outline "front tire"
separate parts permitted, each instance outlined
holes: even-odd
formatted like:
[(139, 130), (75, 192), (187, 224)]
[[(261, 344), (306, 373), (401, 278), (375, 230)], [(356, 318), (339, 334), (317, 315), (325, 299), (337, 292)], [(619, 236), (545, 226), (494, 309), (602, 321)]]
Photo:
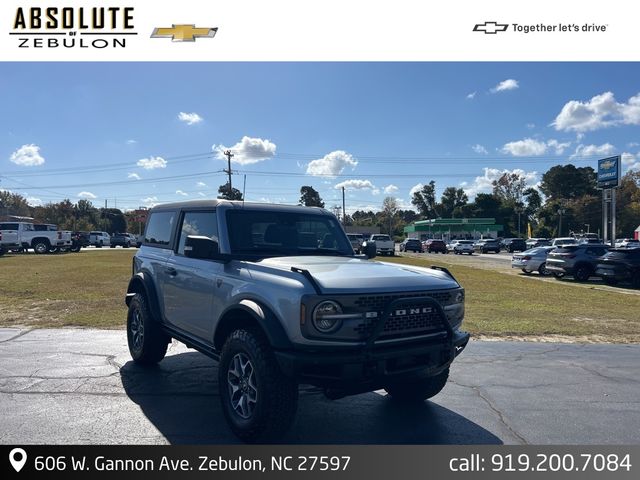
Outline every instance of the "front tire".
[(549, 276), (550, 274), (546, 267), (546, 263), (542, 263), (539, 267), (538, 269), (538, 273), (543, 276)]
[(130, 301), (127, 319), (127, 335), (129, 350), (132, 358), (137, 363), (145, 365), (152, 365), (161, 361), (165, 356), (170, 339), (162, 331), (158, 322), (151, 317), (146, 297), (138, 293)]
[(295, 416), (298, 399), (298, 387), (296, 382), (283, 374), (267, 340), (261, 333), (251, 329), (238, 329), (231, 333), (222, 348), (218, 372), (218, 383), (223, 413), (233, 432), (242, 440), (249, 443), (262, 443), (276, 441), (288, 430)]
[(588, 267), (583, 265), (578, 267), (574, 275), (575, 280), (580, 282), (584, 282), (588, 281), (588, 280), (591, 275), (591, 269)]
[(399, 382), (391, 383), (384, 388), (394, 401), (399, 401), (405, 403), (417, 403), (422, 402), (438, 394), (445, 387), (449, 373), (449, 367), (436, 376)]

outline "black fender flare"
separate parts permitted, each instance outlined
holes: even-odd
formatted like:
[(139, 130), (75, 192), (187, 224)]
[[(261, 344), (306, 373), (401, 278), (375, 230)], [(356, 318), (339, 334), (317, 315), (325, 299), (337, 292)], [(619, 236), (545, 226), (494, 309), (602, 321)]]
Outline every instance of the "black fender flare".
[(160, 321), (162, 317), (161, 317), (157, 293), (155, 286), (149, 275), (145, 275), (144, 272), (139, 272), (132, 277), (129, 282), (125, 302), (128, 307), (132, 298), (137, 293), (143, 293), (145, 296), (153, 319)]
[(214, 334), (214, 345), (218, 346), (222, 344), (225, 335), (229, 330), (227, 323), (224, 318), (229, 318), (228, 315), (238, 311), (251, 317), (260, 327), (267, 337), (271, 346), (275, 349), (291, 349), (292, 345), (279, 318), (267, 307), (252, 299), (244, 299), (239, 302), (225, 309), (220, 316), (220, 320), (217, 325)]

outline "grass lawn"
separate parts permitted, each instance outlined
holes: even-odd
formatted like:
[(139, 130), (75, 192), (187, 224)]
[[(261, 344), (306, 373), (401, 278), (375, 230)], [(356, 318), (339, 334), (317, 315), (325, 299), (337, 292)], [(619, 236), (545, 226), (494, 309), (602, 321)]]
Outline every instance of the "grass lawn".
[(640, 296), (607, 290), (588, 288), (579, 288), (559, 282), (540, 281), (533, 276), (527, 277), (494, 272), (490, 270), (452, 264), (442, 260), (402, 257), (384, 258), (384, 261), (421, 266), (439, 265), (448, 268), (466, 290), (466, 312), (464, 328), (474, 334), (492, 337), (536, 337), (540, 339), (578, 341), (640, 343)]
[[(558, 282), (548, 282), (466, 266), (450, 264), (443, 260), (394, 257), (383, 261), (426, 266), (436, 263), (448, 267), (467, 291), (465, 328), (477, 336), (553, 340), (640, 343), (640, 296), (597, 289), (578, 288)], [(81, 326), (103, 328), (123, 328), (126, 316), (124, 295), (131, 272), (131, 261), (134, 251), (118, 249), (59, 255), (6, 255), (0, 258), (0, 326), (60, 327), (65, 326)]]
[(0, 256), (0, 326), (62, 327), (67, 326), (81, 326), (101, 328), (119, 328), (125, 325), (126, 318), (125, 293), (131, 274), (131, 263), (135, 250), (109, 249), (102, 251), (95, 251), (50, 255), (21, 254)]

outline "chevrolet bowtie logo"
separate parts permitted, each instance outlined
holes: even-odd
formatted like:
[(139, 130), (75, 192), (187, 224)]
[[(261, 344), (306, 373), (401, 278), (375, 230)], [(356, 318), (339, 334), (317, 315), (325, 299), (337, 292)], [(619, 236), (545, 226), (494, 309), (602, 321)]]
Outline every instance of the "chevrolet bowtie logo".
[(500, 24), (496, 22), (485, 22), (482, 24), (476, 24), (473, 29), (474, 32), (483, 32), (486, 34), (495, 34), (498, 32), (506, 31), (508, 27), (508, 24)]
[(192, 24), (173, 24), (171, 28), (155, 28), (150, 38), (171, 38), (173, 42), (194, 42), (197, 37), (205, 37), (212, 38), (216, 35), (218, 28), (197, 28)]
[(601, 163), (600, 166), (602, 169), (607, 170), (613, 168), (616, 164), (616, 163), (610, 160), (608, 160)]

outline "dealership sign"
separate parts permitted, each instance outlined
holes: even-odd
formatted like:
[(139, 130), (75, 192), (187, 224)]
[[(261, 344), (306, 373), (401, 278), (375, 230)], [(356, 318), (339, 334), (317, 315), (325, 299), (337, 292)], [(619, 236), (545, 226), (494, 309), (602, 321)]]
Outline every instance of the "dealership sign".
[(615, 188), (619, 186), (620, 176), (620, 155), (598, 160), (597, 181), (597, 187), (605, 189), (610, 188)]

